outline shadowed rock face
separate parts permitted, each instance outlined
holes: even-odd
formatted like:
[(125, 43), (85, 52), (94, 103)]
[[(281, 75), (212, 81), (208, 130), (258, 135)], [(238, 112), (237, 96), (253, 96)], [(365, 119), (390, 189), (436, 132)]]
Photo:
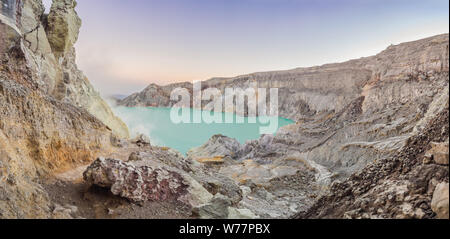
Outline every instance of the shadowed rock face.
[(13, 18), (15, 15), (15, 1), (11, 0), (1, 0), (0, 3), (0, 13), (10, 18)]

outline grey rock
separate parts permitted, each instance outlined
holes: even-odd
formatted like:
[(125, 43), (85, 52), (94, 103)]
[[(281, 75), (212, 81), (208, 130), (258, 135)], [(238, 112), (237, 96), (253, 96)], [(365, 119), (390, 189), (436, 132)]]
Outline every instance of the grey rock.
[(447, 142), (441, 143), (434, 143), (436, 142), (431, 143), (431, 149), (425, 153), (425, 158), (430, 161), (434, 161), (436, 164), (443, 165), (449, 165), (449, 145), (448, 140)]
[(438, 218), (441, 219), (449, 219), (449, 183), (442, 183), (438, 184), (433, 195), (433, 200), (432, 198), (431, 206), (432, 210), (436, 213)]
[(227, 219), (228, 217), (228, 209), (232, 204), (231, 200), (227, 197), (223, 195), (219, 194), (216, 194), (212, 200), (206, 204), (200, 206), (193, 209), (193, 215), (198, 217), (202, 219)]
[(192, 177), (194, 178), (209, 192), (214, 195), (221, 194), (228, 197), (231, 201), (233, 205), (238, 204), (242, 199), (242, 192), (240, 188), (234, 180), (222, 174), (215, 172), (207, 172), (209, 171), (203, 172), (199, 171), (195, 170), (197, 171), (192, 172)]
[(165, 165), (154, 166), (145, 162), (130, 163), (126, 163), (119, 160), (99, 158), (92, 164), (88, 168), (84, 173), (84, 180), (88, 183), (102, 187), (109, 188), (113, 194), (129, 199), (135, 202), (177, 200), (182, 202), (190, 206), (195, 206), (208, 201), (212, 196), (202, 187), (195, 181), (187, 175), (180, 172)]
[(253, 212), (248, 209), (239, 209), (231, 207), (229, 207), (228, 210), (228, 219), (259, 219), (259, 217), (253, 213)]

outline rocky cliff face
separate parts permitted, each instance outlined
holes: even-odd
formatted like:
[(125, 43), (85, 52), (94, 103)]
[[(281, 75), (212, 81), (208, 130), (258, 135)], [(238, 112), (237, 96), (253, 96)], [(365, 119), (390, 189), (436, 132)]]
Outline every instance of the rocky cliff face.
[(0, 6), (0, 214), (0, 218), (52, 218), (53, 205), (41, 182), (57, 173), (92, 161), (100, 153), (104, 153), (114, 150), (110, 139), (128, 136), (127, 128), (111, 111), (76, 66), (73, 45), (77, 38), (80, 21), (74, 10), (75, 0), (55, 0), (49, 16), (44, 16), (44, 8), (40, 0), (2, 0)]
[[(408, 79), (413, 75), (424, 77), (427, 73), (448, 71), (448, 34), (431, 38), (392, 46), (376, 56), (349, 61), (344, 63), (330, 64), (316, 67), (304, 68), (282, 71), (256, 73), (230, 78), (215, 78), (202, 82), (202, 88), (217, 88), (223, 92), (225, 88), (279, 88), (279, 106), (280, 116), (295, 120), (322, 112), (337, 112), (341, 111), (357, 98), (362, 96), (366, 97), (363, 107), (365, 111), (372, 107), (381, 108), (392, 102), (405, 101), (415, 97), (419, 94), (416, 88), (417, 84), (413, 84), (403, 87)], [(141, 92), (134, 94), (123, 100), (118, 104), (131, 107), (136, 106), (158, 106), (171, 107), (175, 102), (170, 102), (170, 92), (177, 87), (182, 87), (192, 90), (192, 83), (178, 83), (166, 86), (151, 85)], [(391, 87), (380, 90), (381, 86), (387, 87)], [(383, 97), (389, 93), (390, 97)]]
[(86, 110), (99, 119), (113, 131), (118, 137), (129, 137), (128, 129), (124, 123), (116, 117), (106, 103), (94, 89), (86, 77), (77, 67), (74, 45), (78, 39), (79, 29), (81, 25), (81, 20), (78, 16), (75, 10), (76, 4), (75, 0), (55, 0), (48, 15), (44, 15), (44, 8), (41, 1), (23, 1), (21, 11), (20, 21), (18, 25), (20, 32), (24, 37), (23, 41), (25, 53), (32, 70), (34, 80), (44, 92), (52, 96), (56, 99), (62, 101), (75, 105)]

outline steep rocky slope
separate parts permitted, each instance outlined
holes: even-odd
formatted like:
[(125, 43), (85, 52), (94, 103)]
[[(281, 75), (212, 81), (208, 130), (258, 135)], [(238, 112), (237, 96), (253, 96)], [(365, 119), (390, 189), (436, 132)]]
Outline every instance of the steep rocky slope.
[(125, 124), (121, 120), (116, 117), (106, 103), (94, 89), (86, 77), (77, 67), (75, 60), (76, 58), (74, 46), (78, 38), (81, 21), (75, 10), (76, 2), (73, 0), (62, 0), (54, 1), (48, 15), (44, 15), (44, 8), (41, 1), (25, 1), (17, 0), (15, 4), (21, 7), (17, 9), (20, 13), (16, 19), (18, 27), (23, 38), (24, 49), (27, 60), (31, 70), (33, 79), (38, 85), (41, 90), (57, 99), (77, 106), (86, 110), (107, 125), (117, 135), (121, 137), (128, 137), (128, 130)]
[[(376, 160), (341, 182), (336, 180), (331, 186), (330, 192), (323, 197), (306, 212), (299, 214), (295, 217), (302, 218), (394, 218), (398, 219), (411, 218), (421, 219), (426, 218), (448, 218), (448, 190), (449, 172), (448, 159), (449, 155), (448, 148), (449, 131), (448, 88), (430, 108), (430, 120), (423, 124), (424, 128), (414, 132), (400, 149), (391, 155)], [(438, 205), (441, 199), (443, 204)]]
[[(53, 203), (41, 183), (56, 173), (93, 161), (97, 156), (114, 150), (110, 139), (128, 136), (127, 128), (112, 112), (75, 65), (74, 44), (76, 40), (80, 23), (74, 10), (75, 0), (55, 0), (47, 20), (44, 14), (44, 8), (41, 1), (33, 0), (2, 0), (0, 6), (0, 218), (46, 218), (53, 217)], [(64, 40), (65, 49), (59, 49), (51, 38)]]
[[(207, 202), (213, 197), (202, 185), (181, 169), (176, 168), (183, 162), (183, 157), (176, 153), (161, 149), (153, 149), (144, 136), (129, 141), (127, 127), (114, 115), (75, 64), (75, 51), (73, 46), (77, 39), (81, 21), (75, 12), (76, 2), (72, 0), (54, 0), (49, 15), (44, 15), (44, 8), (40, 0), (1, 0), (0, 13), (0, 218), (185, 218), (191, 215), (191, 207)], [(158, 164), (159, 169), (146, 182), (151, 190), (153, 183), (162, 188), (160, 198), (152, 194), (146, 194), (155, 201), (134, 203), (120, 197), (98, 187), (92, 186), (87, 175), (83, 182), (83, 173), (94, 160), (101, 156), (111, 156), (124, 162), (128, 160), (129, 156), (147, 150), (158, 153), (157, 157), (146, 161), (140, 166), (131, 166), (123, 170), (138, 169), (149, 173), (148, 163)], [(180, 184), (177, 193), (169, 197), (164, 187), (171, 187), (176, 183)], [(130, 184), (115, 184), (122, 185), (124, 189), (130, 188)], [(117, 167), (128, 165), (119, 161), (112, 162), (118, 162)], [(178, 199), (184, 197), (182, 201), (171, 201), (166, 199)], [(102, 182), (94, 179), (92, 183)], [(170, 180), (157, 181), (162, 178)]]

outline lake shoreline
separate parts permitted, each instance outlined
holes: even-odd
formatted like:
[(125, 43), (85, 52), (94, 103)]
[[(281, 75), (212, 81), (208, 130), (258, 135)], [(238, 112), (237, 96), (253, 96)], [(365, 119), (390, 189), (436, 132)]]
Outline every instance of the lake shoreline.
[[(119, 106), (112, 109), (128, 126), (133, 135), (144, 134), (150, 137), (154, 141), (156, 145), (176, 149), (185, 154), (191, 149), (202, 145), (215, 135), (221, 134), (237, 140), (244, 145), (247, 141), (258, 140), (262, 135), (258, 133), (259, 127), (267, 126), (259, 122), (260, 117), (244, 117), (233, 114), (234, 123), (210, 123), (184, 123), (176, 124), (170, 121), (170, 111), (174, 108), (166, 107), (129, 107)], [(277, 131), (282, 127), (288, 125), (295, 124), (295, 122), (286, 118), (277, 117), (276, 120), (278, 122)], [(206, 111), (190, 108), (183, 108), (190, 110), (191, 119), (196, 115), (204, 113)], [(236, 123), (239, 116), (242, 117), (245, 123)], [(228, 113), (219, 112), (224, 120)], [(180, 142), (173, 147), (172, 141)], [(189, 136), (188, 140), (178, 135)], [(257, 123), (249, 123), (252, 118)], [(196, 138), (193, 138), (194, 134)]]

